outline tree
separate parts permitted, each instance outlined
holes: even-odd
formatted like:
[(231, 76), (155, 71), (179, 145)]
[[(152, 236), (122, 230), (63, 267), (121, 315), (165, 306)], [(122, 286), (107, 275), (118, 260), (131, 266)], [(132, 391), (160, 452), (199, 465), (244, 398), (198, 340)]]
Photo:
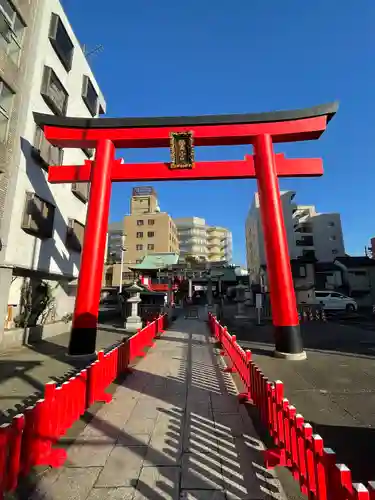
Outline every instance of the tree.
[(199, 263), (199, 258), (197, 256), (191, 255), (189, 255), (185, 257), (185, 261), (187, 265), (188, 268), (190, 268), (195, 264)]

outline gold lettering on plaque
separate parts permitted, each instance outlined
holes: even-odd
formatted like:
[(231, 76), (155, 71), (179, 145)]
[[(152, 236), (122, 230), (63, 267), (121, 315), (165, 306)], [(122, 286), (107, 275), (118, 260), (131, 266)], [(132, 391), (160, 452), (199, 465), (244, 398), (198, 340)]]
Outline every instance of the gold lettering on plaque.
[(170, 166), (171, 169), (192, 169), (194, 166), (194, 149), (193, 136), (192, 132), (182, 132), (180, 133), (171, 133), (170, 138), (171, 161)]

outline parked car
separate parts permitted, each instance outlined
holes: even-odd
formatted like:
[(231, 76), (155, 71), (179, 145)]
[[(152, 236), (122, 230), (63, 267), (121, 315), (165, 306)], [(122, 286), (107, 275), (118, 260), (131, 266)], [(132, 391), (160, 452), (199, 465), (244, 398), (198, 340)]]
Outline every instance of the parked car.
[(326, 290), (321, 291), (315, 291), (315, 304), (321, 304), (325, 310), (340, 310), (344, 311), (351, 312), (357, 311), (358, 306), (355, 300), (349, 297), (337, 292)]

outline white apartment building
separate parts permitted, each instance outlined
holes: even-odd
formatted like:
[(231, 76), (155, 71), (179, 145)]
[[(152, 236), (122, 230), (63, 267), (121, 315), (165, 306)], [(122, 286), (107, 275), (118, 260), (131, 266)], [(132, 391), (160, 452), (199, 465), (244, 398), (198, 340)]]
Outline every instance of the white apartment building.
[(228, 229), (217, 226), (208, 226), (204, 218), (194, 217), (187, 217), (174, 219), (177, 228), (180, 245), (180, 261), (183, 262), (188, 255), (194, 257), (199, 261), (218, 262), (225, 261), (230, 264), (232, 258), (232, 234)]
[[(12, 329), (19, 324), (26, 299), (36, 303), (44, 292), (48, 297), (48, 310), (36, 321), (52, 324), (73, 311), (76, 287), (70, 286), (78, 275), (87, 207), (88, 184), (48, 184), (48, 164), (83, 164), (85, 159), (92, 156), (92, 152), (72, 149), (61, 150), (50, 145), (45, 139), (42, 130), (38, 129), (33, 118), (33, 112), (72, 116), (93, 117), (105, 113), (105, 102), (85, 56), (64, 12), (60, 0), (0, 0), (0, 23), (11, 23), (8, 35), (0, 34), (0, 72), (0, 108), (3, 128), (0, 139), (0, 168), (2, 172), (0, 180), (0, 236), (1, 240), (0, 263), (0, 308), (6, 323), (0, 322), (0, 346), (6, 347), (16, 341)], [(12, 47), (16, 38), (18, 55), (15, 59)], [(9, 150), (3, 165), (2, 147)]]
[[(290, 258), (295, 259), (303, 257), (315, 259), (319, 262), (332, 262), (338, 257), (345, 256), (345, 252), (340, 213), (318, 213), (314, 205), (297, 205), (294, 201), (296, 191), (284, 191), (280, 194), (288, 243)], [(255, 193), (253, 202), (248, 214), (245, 227), (247, 264), (252, 282), (258, 282), (260, 269), (266, 262), (264, 240), (261, 221), (259, 193)]]
[(113, 222), (108, 225), (107, 245), (106, 252), (106, 261), (116, 262), (121, 262), (123, 241), (123, 238), (125, 234), (124, 229), (124, 222), (122, 221), (120, 222)]

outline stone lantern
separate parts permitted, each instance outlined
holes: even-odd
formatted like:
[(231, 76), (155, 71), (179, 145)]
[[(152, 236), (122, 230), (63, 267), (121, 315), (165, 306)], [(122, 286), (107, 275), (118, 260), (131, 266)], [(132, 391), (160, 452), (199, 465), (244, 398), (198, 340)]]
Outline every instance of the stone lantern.
[(235, 287), (236, 293), (236, 295), (235, 299), (237, 303), (237, 313), (235, 317), (237, 319), (247, 319), (247, 317), (245, 313), (245, 306), (246, 296), (245, 292), (247, 288), (242, 282), (238, 282), (240, 283)]
[(174, 272), (169, 267), (167, 273), (168, 283), (167, 302), (167, 303), (169, 307), (173, 307), (174, 305), (174, 294), (173, 290), (174, 280)]
[(212, 273), (210, 268), (208, 267), (205, 273), (207, 280), (207, 303), (209, 308), (212, 308), (213, 304), (213, 300), (212, 281)]
[(188, 272), (186, 276), (188, 280), (188, 295), (189, 303), (193, 302), (192, 301), (193, 291), (193, 283), (194, 273), (190, 272)]
[(135, 333), (142, 328), (142, 322), (141, 318), (138, 314), (138, 306), (141, 301), (140, 293), (143, 289), (138, 286), (135, 281), (132, 286), (127, 289), (130, 295), (131, 296), (127, 299), (127, 303), (131, 304), (131, 310), (130, 317), (126, 318), (125, 327), (126, 331), (130, 333)]

